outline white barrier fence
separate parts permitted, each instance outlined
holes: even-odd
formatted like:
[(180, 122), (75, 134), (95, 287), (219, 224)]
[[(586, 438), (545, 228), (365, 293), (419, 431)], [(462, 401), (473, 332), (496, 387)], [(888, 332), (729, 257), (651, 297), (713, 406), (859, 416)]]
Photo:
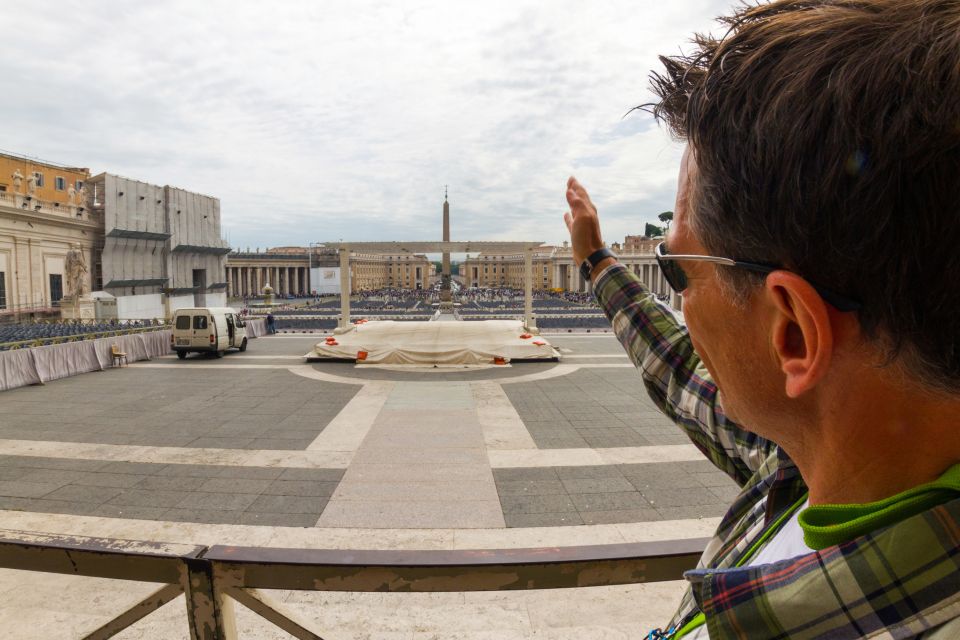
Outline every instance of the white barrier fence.
[(118, 350), (125, 353), (129, 362), (145, 360), (170, 353), (170, 330), (162, 330), (129, 334), (0, 352), (0, 391), (33, 384), (38, 384), (83, 373), (104, 370), (113, 366), (112, 346), (116, 345)]

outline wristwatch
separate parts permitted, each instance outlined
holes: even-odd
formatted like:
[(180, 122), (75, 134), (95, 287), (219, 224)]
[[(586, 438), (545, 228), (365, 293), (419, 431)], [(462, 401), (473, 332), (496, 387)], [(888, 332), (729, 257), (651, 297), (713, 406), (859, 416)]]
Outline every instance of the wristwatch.
[(590, 254), (580, 265), (580, 272), (585, 281), (590, 281), (593, 268), (597, 266), (601, 261), (609, 257), (616, 259), (617, 257), (612, 251), (604, 247)]

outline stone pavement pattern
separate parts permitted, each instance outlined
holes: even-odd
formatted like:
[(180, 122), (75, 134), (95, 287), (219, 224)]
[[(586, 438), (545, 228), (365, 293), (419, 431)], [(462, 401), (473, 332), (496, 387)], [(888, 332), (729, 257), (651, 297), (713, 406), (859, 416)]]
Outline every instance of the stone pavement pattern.
[[(505, 367), (432, 370), (303, 363), (301, 357), (317, 337), (276, 336), (253, 341), (246, 354), (230, 354), (222, 360), (168, 358), (4, 393), (0, 399), (0, 516), (3, 527), (177, 542), (349, 548), (499, 548), (593, 544), (708, 535), (737, 490), (732, 481), (712, 467), (647, 400), (638, 375), (612, 337), (570, 335), (550, 338), (565, 353), (563, 363), (528, 363)], [(345, 594), (281, 594), (335, 637), (497, 637), (642, 637), (641, 628), (662, 621), (676, 603), (680, 582), (602, 590), (484, 594)], [(182, 603), (169, 605), (120, 637), (179, 637)], [(26, 595), (0, 605), (0, 625), (15, 620)], [(123, 591), (101, 584), (104, 621)], [(252, 637), (274, 637), (254, 615), (240, 615)], [(0, 572), (0, 594), (23, 576)], [(33, 575), (27, 582), (40, 592), (51, 587), (47, 577)]]

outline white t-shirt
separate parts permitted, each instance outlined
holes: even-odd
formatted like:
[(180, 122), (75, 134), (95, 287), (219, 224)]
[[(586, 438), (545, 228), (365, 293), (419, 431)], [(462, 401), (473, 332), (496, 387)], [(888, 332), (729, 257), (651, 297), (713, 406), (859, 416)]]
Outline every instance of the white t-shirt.
[[(806, 501), (793, 514), (777, 533), (744, 566), (754, 566), (771, 563), (808, 554), (814, 551), (804, 543), (803, 531), (798, 522), (799, 513), (810, 504)], [(706, 626), (702, 625), (683, 638), (686, 640), (710, 640)]]

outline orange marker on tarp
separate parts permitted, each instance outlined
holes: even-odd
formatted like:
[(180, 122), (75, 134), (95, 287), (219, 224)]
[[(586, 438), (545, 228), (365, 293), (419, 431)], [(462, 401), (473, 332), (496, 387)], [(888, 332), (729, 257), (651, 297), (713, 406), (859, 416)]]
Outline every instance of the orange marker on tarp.
[(528, 339), (532, 337), (532, 335), (527, 333), (523, 333), (525, 334), (521, 334), (520, 337), (522, 339)]
[(366, 351), (361, 350), (357, 352), (357, 358), (356, 356), (357, 361), (365, 361), (368, 356), (368, 352)]
[(503, 357), (496, 356), (498, 357), (494, 357), (494, 364), (497, 365), (505, 365), (507, 360)]

